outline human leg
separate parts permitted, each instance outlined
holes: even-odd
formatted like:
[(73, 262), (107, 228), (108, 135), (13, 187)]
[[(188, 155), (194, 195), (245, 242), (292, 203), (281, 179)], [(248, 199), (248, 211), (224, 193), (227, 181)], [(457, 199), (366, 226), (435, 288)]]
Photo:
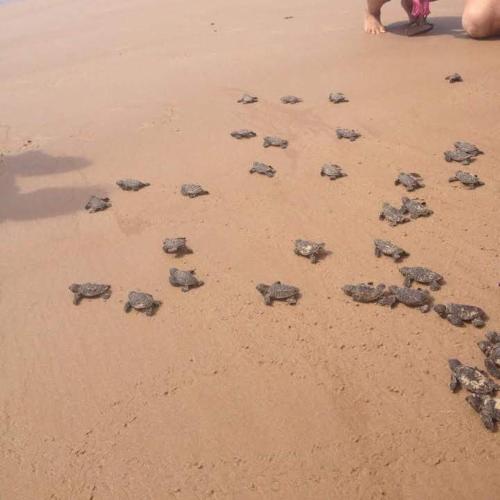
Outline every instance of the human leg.
[(472, 38), (484, 38), (496, 35), (500, 35), (500, 2), (497, 0), (466, 0), (466, 2), (462, 18), (462, 23), (465, 30)]

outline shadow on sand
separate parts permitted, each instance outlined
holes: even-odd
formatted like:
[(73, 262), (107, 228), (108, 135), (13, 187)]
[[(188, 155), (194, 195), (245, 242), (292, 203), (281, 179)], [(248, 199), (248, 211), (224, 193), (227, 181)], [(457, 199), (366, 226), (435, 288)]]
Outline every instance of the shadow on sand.
[(70, 172), (87, 167), (91, 163), (87, 159), (78, 157), (52, 156), (40, 151), (29, 151), (15, 155), (0, 155), (0, 222), (7, 220), (28, 220), (52, 217), (82, 210), (87, 200), (96, 190), (97, 186), (81, 187), (57, 187), (43, 188), (23, 194), (16, 183), (16, 178), (23, 177), (43, 176)]

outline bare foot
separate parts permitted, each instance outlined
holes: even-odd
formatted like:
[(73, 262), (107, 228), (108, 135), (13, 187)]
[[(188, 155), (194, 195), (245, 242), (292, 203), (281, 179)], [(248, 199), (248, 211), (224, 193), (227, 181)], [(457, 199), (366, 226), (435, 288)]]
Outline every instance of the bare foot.
[(380, 14), (376, 15), (370, 14), (371, 13), (366, 13), (364, 28), (366, 33), (373, 34), (378, 34), (383, 33), (386, 31), (384, 26), (382, 24), (380, 18)]

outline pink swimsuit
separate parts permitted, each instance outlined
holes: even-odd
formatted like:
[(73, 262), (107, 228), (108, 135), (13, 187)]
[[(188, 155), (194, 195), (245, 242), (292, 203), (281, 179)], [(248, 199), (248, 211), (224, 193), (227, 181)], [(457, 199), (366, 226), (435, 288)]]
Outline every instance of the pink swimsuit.
[(418, 18), (424, 18), (424, 19), (429, 15), (430, 11), (429, 4), (430, 0), (413, 0), (412, 15), (413, 17)]

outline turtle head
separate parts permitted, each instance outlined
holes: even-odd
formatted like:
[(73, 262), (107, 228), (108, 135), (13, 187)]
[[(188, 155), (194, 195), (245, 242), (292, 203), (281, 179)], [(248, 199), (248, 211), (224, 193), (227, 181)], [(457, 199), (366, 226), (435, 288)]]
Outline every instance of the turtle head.
[(457, 368), (461, 366), (462, 366), (462, 364), (458, 359), (452, 358), (453, 359), (449, 359), (448, 362), (450, 369), (453, 371)]
[(74, 293), (77, 293), (79, 290), (81, 285), (74, 283), (69, 286), (69, 290)]
[(176, 268), (170, 268), (169, 272), (170, 274), (170, 276), (174, 276), (177, 273), (178, 269)]
[(442, 317), (446, 317), (446, 306), (443, 304), (436, 304), (434, 307), (434, 311)]
[(477, 344), (481, 351), (487, 356), (488, 356), (490, 351), (491, 351), (491, 343), (488, 341), (483, 340), (477, 343)]
[(257, 285), (256, 288), (262, 295), (266, 295), (270, 287), (269, 285), (263, 284), (261, 283)]
[(401, 267), (399, 270), (402, 275), (404, 276), (408, 273), (409, 269), (408, 267)]
[(354, 290), (354, 285), (346, 285), (342, 287), (343, 292), (347, 295), (351, 296)]
[(500, 334), (494, 331), (490, 331), (486, 333), (486, 339), (493, 344), (500, 343)]

